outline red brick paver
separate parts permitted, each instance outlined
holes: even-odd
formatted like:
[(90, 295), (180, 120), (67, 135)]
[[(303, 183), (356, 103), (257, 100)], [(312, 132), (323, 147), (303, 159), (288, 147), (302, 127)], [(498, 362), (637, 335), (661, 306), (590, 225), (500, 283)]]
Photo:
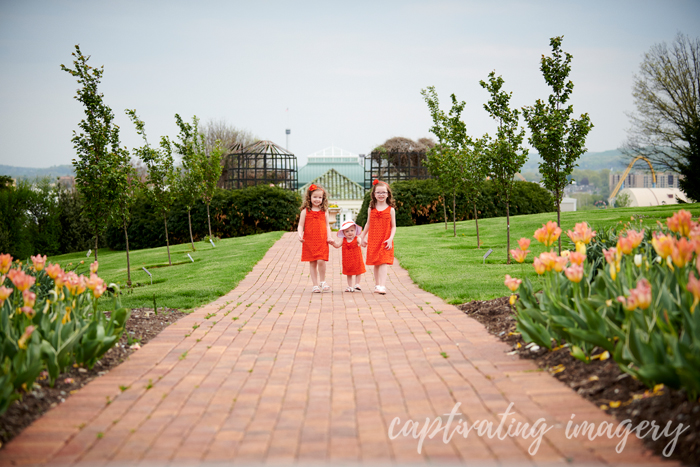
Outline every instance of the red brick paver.
[[(340, 253), (333, 249), (327, 271), (332, 293), (312, 294), (307, 263), (299, 263), (300, 245), (291, 232), (275, 244), (236, 289), (170, 326), (118, 368), (95, 380), (42, 417), (0, 451), (0, 465), (141, 465), (316, 464), (443, 464), (512, 465), (587, 464), (603, 465), (660, 464), (632, 434), (621, 454), (614, 452), (619, 439), (566, 437), (567, 422), (610, 423), (617, 427), (617, 422), (532, 363), (507, 354), (509, 348), (460, 311), (414, 285), (406, 272), (396, 264), (389, 271), (387, 296), (372, 295), (372, 275), (366, 274), (362, 293), (344, 293), (345, 279), (340, 273)], [(491, 421), (494, 432), (511, 402), (513, 414), (505, 420), (503, 433), (524, 423), (548, 428), (535, 455), (527, 453), (536, 436), (490, 437), (478, 429)], [(456, 402), (461, 404), (445, 441), (443, 430), (424, 440), (418, 453), (419, 438), (398, 434), (408, 421), (415, 421), (416, 433), (429, 423), (445, 423)], [(462, 432), (464, 424), (475, 429)]]

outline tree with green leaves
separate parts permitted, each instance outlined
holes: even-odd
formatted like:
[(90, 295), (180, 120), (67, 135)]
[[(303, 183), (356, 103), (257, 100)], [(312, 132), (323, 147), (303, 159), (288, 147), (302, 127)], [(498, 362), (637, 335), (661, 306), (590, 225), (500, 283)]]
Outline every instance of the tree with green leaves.
[(527, 159), (528, 151), (522, 146), (526, 131), (522, 127), (518, 130), (520, 112), (516, 109), (510, 109), (509, 104), (512, 94), (502, 90), (504, 81), (501, 76), (496, 77), (493, 71), (488, 76), (488, 82), (481, 80), (480, 85), (490, 93), (491, 98), (483, 107), (497, 123), (498, 127), (494, 139), (489, 138), (487, 150), (491, 176), (499, 196), (505, 200), (506, 206), (507, 236), (507, 263), (510, 264), (510, 227), (509, 206), (510, 198), (515, 181), (515, 174), (519, 172)]
[(148, 173), (147, 178), (147, 192), (156, 206), (164, 221), (166, 242), (169, 265), (172, 265), (169, 244), (167, 218), (175, 198), (175, 192), (173, 188), (175, 177), (174, 163), (171, 144), (167, 137), (162, 137), (159, 148), (153, 148), (149, 143), (146, 135), (144, 122), (138, 118), (136, 111), (127, 109), (126, 112), (136, 127), (137, 132), (144, 140), (144, 146), (134, 149), (134, 154), (142, 160), (146, 165)]
[(176, 171), (176, 180), (175, 184), (178, 198), (184, 204), (187, 209), (189, 229), (192, 250), (195, 250), (193, 239), (191, 217), (191, 210), (203, 194), (204, 185), (203, 175), (204, 163), (206, 159), (206, 148), (204, 135), (199, 132), (199, 120), (195, 115), (190, 123), (184, 122), (177, 113), (175, 119), (180, 130), (177, 141), (173, 143), (177, 152), (182, 158), (182, 164)]
[(222, 169), (221, 161), (224, 151), (220, 143), (216, 143), (208, 157), (202, 159), (201, 171), (202, 175), (203, 183), (202, 197), (207, 207), (207, 218), (208, 222), (209, 238), (212, 238), (210, 215), (210, 205), (212, 200), (220, 177), (221, 177)]
[(99, 238), (105, 231), (109, 221), (118, 217), (117, 200), (125, 189), (127, 181), (122, 167), (129, 165), (129, 155), (126, 149), (120, 147), (119, 128), (114, 122), (114, 115), (110, 107), (104, 103), (104, 95), (97, 90), (104, 71), (103, 67), (95, 68), (87, 64), (91, 56), (84, 56), (77, 44), (73, 53), (73, 69), (60, 65), (61, 69), (76, 77), (80, 86), (75, 97), (85, 108), (85, 118), (79, 123), (80, 133), (74, 131), (72, 140), (79, 159), (73, 159), (76, 183), (76, 187), (85, 200), (83, 213), (95, 238), (95, 261), (98, 257)]
[[(578, 119), (572, 118), (573, 105), (566, 105), (575, 86), (568, 78), (571, 68), (572, 55), (561, 50), (562, 36), (551, 38), (552, 57), (542, 56), (540, 69), (547, 84), (553, 89), (546, 102), (538, 99), (533, 107), (523, 107), (523, 115), (531, 132), (529, 142), (539, 153), (542, 160), (538, 166), (545, 187), (555, 194), (558, 225), (560, 225), (561, 202), (565, 188), (569, 182), (567, 178), (577, 165), (576, 161), (586, 151), (585, 140), (593, 125), (587, 113), (581, 114)], [(561, 239), (559, 239), (559, 252), (561, 252)]]
[(127, 276), (127, 287), (131, 287), (130, 262), (130, 255), (128, 231), (128, 227), (131, 221), (131, 214), (134, 203), (137, 198), (137, 193), (141, 188), (141, 184), (135, 167), (130, 164), (120, 167), (121, 175), (125, 180), (124, 186), (115, 201), (117, 210), (116, 217), (120, 222), (124, 231), (126, 246)]

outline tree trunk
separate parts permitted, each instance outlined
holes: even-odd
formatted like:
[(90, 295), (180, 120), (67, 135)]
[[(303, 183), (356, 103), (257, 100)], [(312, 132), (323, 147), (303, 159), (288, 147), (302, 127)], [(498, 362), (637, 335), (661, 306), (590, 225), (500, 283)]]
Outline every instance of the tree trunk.
[(453, 191), (453, 236), (456, 237), (456, 192)]
[(194, 247), (192, 231), (191, 222), (191, 211), (192, 210), (188, 209), (188, 218), (189, 230), (191, 242), (191, 246), (193, 251), (195, 251), (195, 247)]
[(447, 228), (448, 220), (446, 210), (446, 197), (443, 193), (443, 208), (445, 223), (445, 230), (447, 230), (448, 226)]
[(129, 246), (127, 227), (126, 221), (125, 220), (123, 225), (124, 229), (126, 244), (126, 249), (127, 271), (127, 287), (131, 288), (132, 282), (131, 284), (130, 267)]
[(509, 212), (509, 202), (507, 199), (506, 203), (507, 223), (507, 251), (506, 249), (507, 257), (507, 264), (510, 264), (510, 233)]
[(478, 226), (478, 218), (477, 214), (476, 203), (474, 203), (473, 208), (474, 208), (475, 222), (476, 226), (477, 244), (477, 248), (480, 249), (479, 229)]
[(171, 257), (169, 249), (169, 241), (167, 223), (167, 216), (168, 215), (164, 214), (165, 234), (166, 238), (166, 242), (168, 257), (169, 265), (172, 266)]
[[(561, 201), (560, 196), (558, 188), (556, 191), (557, 197), (557, 226), (560, 227), (560, 205)], [(560, 234), (558, 241), (558, 254), (561, 255), (561, 236)]]
[(95, 261), (98, 261), (98, 242), (99, 238), (97, 233), (95, 236), (95, 252), (94, 250), (95, 256)]
[(210, 240), (212, 240), (213, 242), (212, 235), (210, 218), (210, 205), (211, 204), (207, 203), (207, 216), (208, 222), (209, 236)]

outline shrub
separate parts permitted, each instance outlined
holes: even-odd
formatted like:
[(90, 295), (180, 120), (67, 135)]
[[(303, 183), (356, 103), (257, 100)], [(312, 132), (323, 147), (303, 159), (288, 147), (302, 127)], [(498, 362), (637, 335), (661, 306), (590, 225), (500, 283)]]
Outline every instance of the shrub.
[[(391, 186), (392, 192), (397, 204), (396, 211), (396, 220), (398, 226), (422, 225), (432, 223), (444, 222), (443, 199), (442, 194), (436, 181), (432, 179), (394, 182)], [(511, 215), (530, 214), (555, 211), (554, 199), (549, 192), (535, 183), (525, 182), (516, 182), (511, 194), (510, 211)], [(477, 211), (479, 218), (500, 217), (506, 215), (506, 209), (505, 202), (499, 199), (492, 181), (488, 180), (484, 184), (483, 192), (477, 203)], [(459, 221), (474, 219), (473, 207), (467, 200), (465, 193), (458, 192), (456, 202), (456, 218)], [(366, 224), (367, 211), (369, 204), (369, 192), (365, 197), (356, 222), (361, 225)], [(448, 202), (446, 208), (448, 219), (452, 219), (452, 202)]]

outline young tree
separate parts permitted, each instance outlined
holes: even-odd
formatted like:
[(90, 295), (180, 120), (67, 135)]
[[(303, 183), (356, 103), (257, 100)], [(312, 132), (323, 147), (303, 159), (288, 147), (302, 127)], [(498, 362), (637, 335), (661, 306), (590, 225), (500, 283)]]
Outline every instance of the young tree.
[(521, 132), (518, 132), (519, 117), (520, 113), (517, 109), (510, 109), (509, 104), (512, 94), (502, 91), (504, 81), (501, 76), (496, 77), (494, 71), (488, 75), (489, 82), (480, 81), (480, 85), (490, 93), (491, 99), (484, 105), (485, 109), (498, 124), (495, 138), (490, 141), (487, 148), (491, 174), (498, 193), (505, 199), (507, 219), (507, 264), (510, 264), (510, 233), (509, 202), (514, 183), (515, 174), (519, 172), (527, 159), (528, 151), (522, 147), (525, 131), (521, 126)]
[(202, 159), (201, 164), (201, 171), (203, 184), (202, 188), (202, 197), (207, 207), (207, 214), (209, 238), (212, 238), (210, 215), (210, 205), (212, 200), (220, 177), (222, 172), (221, 160), (224, 150), (218, 143), (213, 148), (208, 156)]
[[(533, 107), (523, 107), (523, 115), (531, 132), (529, 142), (539, 153), (542, 159), (539, 165), (545, 187), (554, 193), (556, 200), (558, 225), (560, 225), (560, 209), (564, 189), (568, 182), (567, 177), (573, 170), (579, 157), (586, 151), (585, 140), (593, 126), (587, 113), (582, 114), (578, 119), (572, 119), (573, 105), (566, 105), (574, 86), (573, 82), (567, 79), (571, 69), (570, 64), (572, 55), (561, 50), (562, 36), (551, 38), (552, 57), (542, 56), (540, 69), (547, 84), (553, 89), (546, 103), (538, 99)], [(561, 239), (559, 239), (559, 253), (561, 253)]]
[(626, 151), (632, 158), (641, 155), (651, 160), (653, 164), (684, 175), (684, 179), (679, 182), (683, 191), (694, 200), (700, 201), (700, 186), (696, 183), (700, 176), (700, 38), (692, 39), (679, 32), (670, 48), (666, 43), (656, 44), (644, 55), (639, 74), (635, 76), (633, 92), (637, 113), (630, 116), (632, 127), (629, 133)]
[(176, 113), (175, 118), (180, 131), (178, 135), (178, 141), (173, 143), (177, 152), (182, 156), (182, 166), (176, 170), (176, 180), (175, 184), (178, 197), (187, 208), (189, 229), (192, 250), (195, 250), (193, 239), (191, 219), (191, 210), (196, 202), (201, 198), (203, 190), (203, 166), (206, 159), (204, 135), (199, 132), (198, 125), (199, 121), (195, 115), (191, 124), (184, 122), (180, 116)]
[(126, 113), (135, 125), (138, 134), (142, 136), (145, 143), (141, 148), (134, 149), (134, 154), (146, 164), (148, 171), (147, 183), (148, 187), (147, 191), (150, 195), (153, 201), (164, 220), (166, 242), (169, 265), (172, 265), (171, 257), (169, 249), (169, 242), (167, 220), (167, 216), (174, 200), (174, 191), (172, 187), (175, 176), (171, 144), (167, 138), (162, 136), (160, 146), (157, 150), (149, 145), (146, 135), (144, 122), (137, 117), (135, 110), (127, 109)]
[(130, 262), (130, 255), (128, 231), (128, 227), (131, 221), (131, 211), (136, 199), (136, 193), (142, 187), (136, 170), (133, 165), (128, 164), (120, 167), (121, 175), (124, 182), (123, 187), (115, 201), (117, 208), (117, 218), (120, 222), (124, 231), (126, 246), (127, 274), (127, 287), (131, 287)]
[(114, 115), (110, 107), (104, 103), (104, 95), (98, 92), (98, 86), (104, 71), (103, 67), (95, 68), (88, 65), (89, 56), (84, 56), (77, 44), (73, 53), (73, 69), (60, 65), (62, 70), (77, 78), (80, 87), (75, 98), (84, 105), (86, 118), (79, 123), (80, 133), (73, 131), (72, 141), (79, 158), (73, 160), (76, 183), (76, 187), (85, 200), (84, 213), (95, 239), (95, 260), (98, 259), (99, 237), (105, 232), (108, 222), (118, 216), (117, 201), (125, 187), (126, 180), (122, 168), (129, 163), (128, 151), (120, 147), (119, 128), (114, 122)]

